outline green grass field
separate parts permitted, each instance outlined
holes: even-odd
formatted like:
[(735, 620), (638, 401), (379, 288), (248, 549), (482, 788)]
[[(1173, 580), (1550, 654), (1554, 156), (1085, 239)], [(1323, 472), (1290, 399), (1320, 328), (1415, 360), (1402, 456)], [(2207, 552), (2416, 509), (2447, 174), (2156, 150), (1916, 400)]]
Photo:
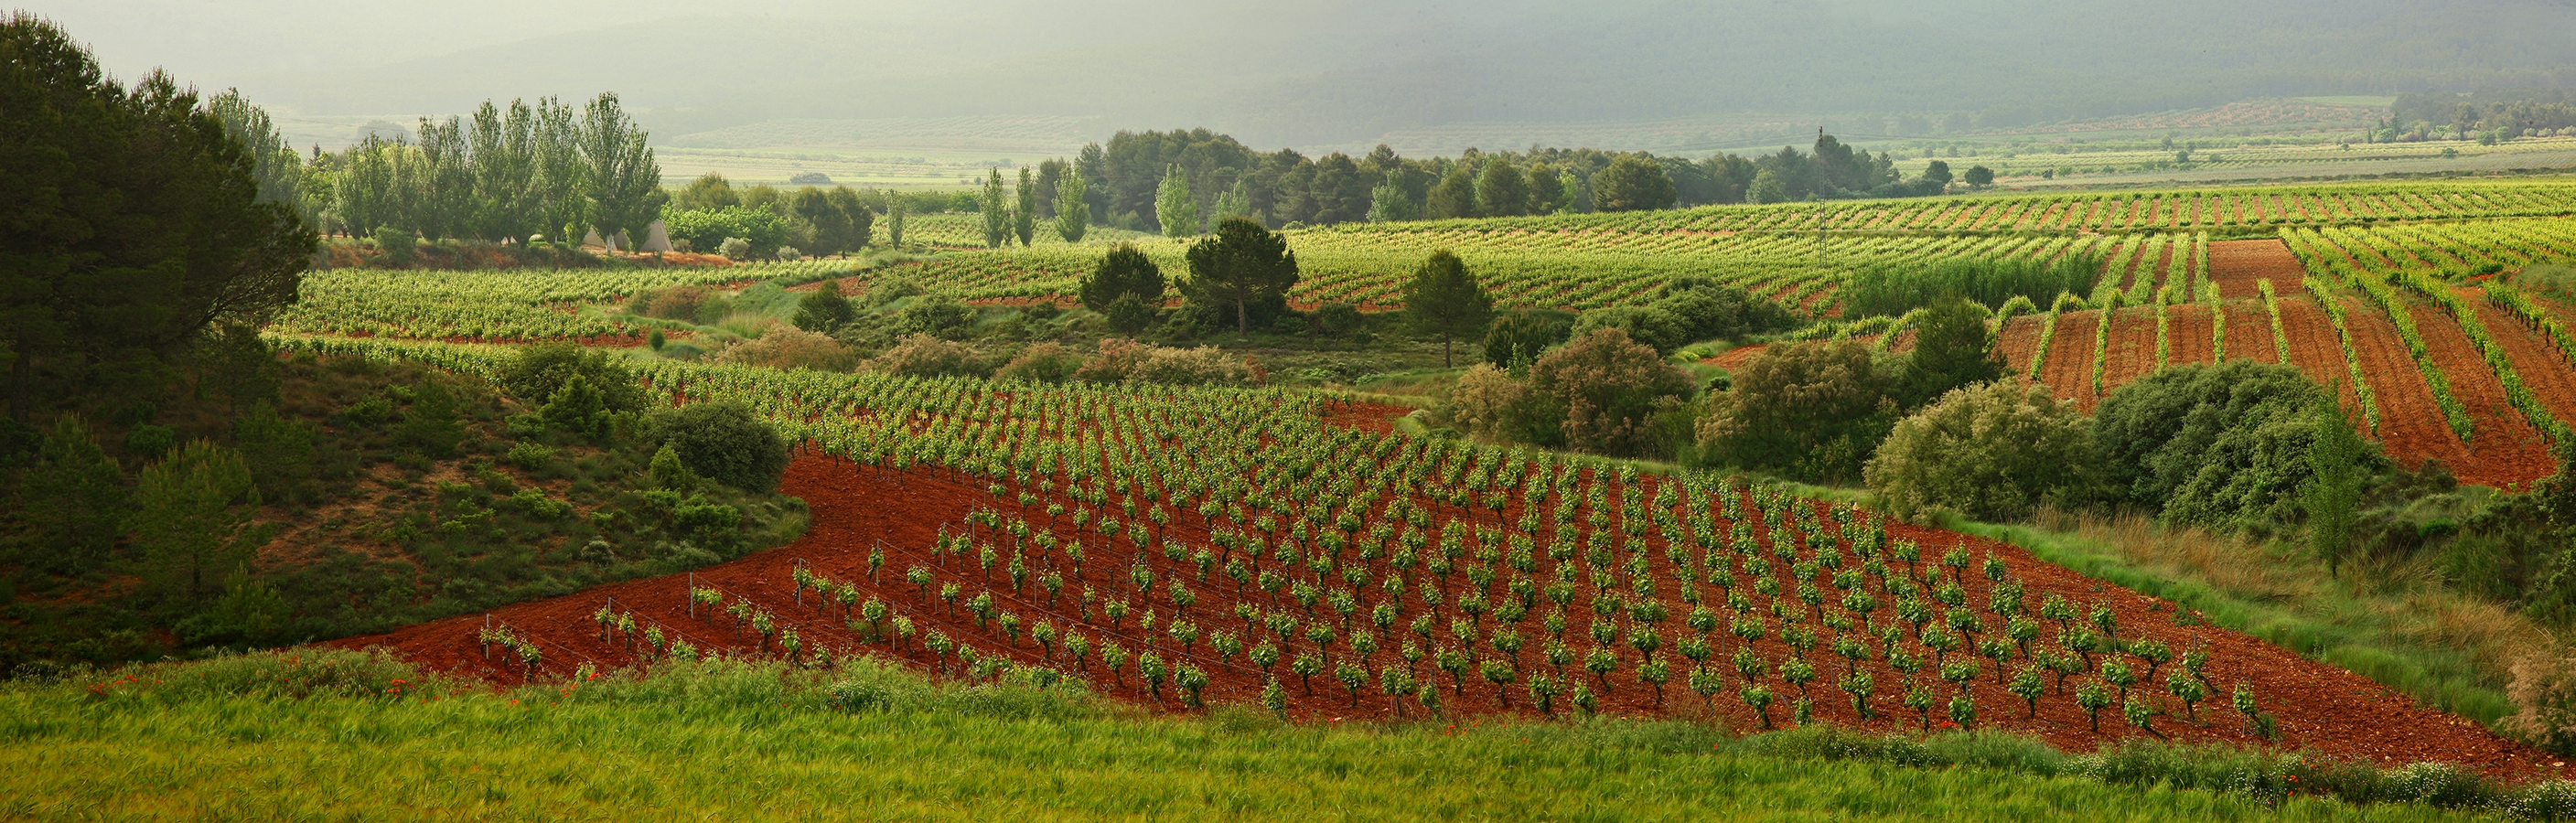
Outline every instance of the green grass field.
[(16, 682), (0, 688), (0, 818), (39, 820), (159, 819), (790, 820), (1198, 819), (1467, 820), (2105, 820), (2439, 820), (2465, 817), (2419, 804), (2361, 806), (2263, 790), (2266, 768), (2232, 764), (2249, 791), (2219, 792), (2126, 784), (2141, 757), (2066, 757), (2009, 737), (1959, 734), (1843, 758), (1881, 744), (1831, 733), (1792, 732), (1744, 738), (1690, 723), (1613, 720), (1458, 728), (1436, 720), (1400, 726), (1284, 726), (1255, 711), (1221, 710), (1209, 718), (1148, 717), (1077, 694), (1018, 686), (933, 686), (910, 674), (861, 662), (831, 674), (719, 663), (558, 688), (495, 693), (430, 682), (397, 696), (382, 689), (409, 670), (358, 654), (307, 651), (134, 671), (135, 682)]

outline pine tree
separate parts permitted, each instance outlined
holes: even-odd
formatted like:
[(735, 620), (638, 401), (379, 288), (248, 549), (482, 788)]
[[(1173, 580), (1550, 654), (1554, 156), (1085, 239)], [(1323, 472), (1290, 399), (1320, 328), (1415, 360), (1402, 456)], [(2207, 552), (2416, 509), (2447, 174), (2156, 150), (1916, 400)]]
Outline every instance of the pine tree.
[(106, 559), (116, 540), (128, 505), (121, 468), (93, 439), (83, 420), (73, 414), (58, 418), (52, 431), (45, 437), (33, 466), (23, 475), (20, 517), (35, 539), (17, 548), (17, 562), (67, 575), (99, 567)]
[(1429, 220), (1478, 217), (1473, 179), (1463, 164), (1453, 166), (1431, 190), (1426, 199), (1423, 216)]
[(1087, 233), (1089, 210), (1086, 195), (1086, 183), (1078, 169), (1069, 169), (1058, 184), (1056, 206), (1056, 225), (1061, 236), (1068, 242), (1078, 243)]
[(1497, 157), (1488, 163), (1477, 181), (1476, 190), (1479, 210), (1486, 217), (1520, 216), (1526, 212), (1529, 194), (1527, 181), (1517, 166), (1506, 157)]
[(1003, 245), (1009, 237), (1010, 225), (1004, 191), (1004, 183), (997, 166), (990, 170), (980, 203), (984, 226), (984, 239), (988, 248), (997, 248)]
[(259, 503), (250, 471), (236, 452), (206, 441), (193, 441), (175, 455), (142, 471), (135, 494), (136, 510), (131, 522), (136, 545), (151, 578), (165, 597), (192, 605), (214, 591), (221, 573), (249, 562), (255, 536), (250, 518)]
[(1033, 241), (1037, 208), (1037, 193), (1031, 170), (1024, 166), (1020, 171), (1016, 194), (1016, 206), (1013, 216), (1013, 231), (1023, 247), (1028, 247)]
[(1159, 186), (1156, 199), (1156, 216), (1166, 236), (1175, 238), (1197, 236), (1200, 232), (1199, 212), (1193, 200), (1186, 173), (1175, 166), (1167, 167), (1167, 173)]
[(1218, 306), (1230, 305), (1237, 316), (1239, 333), (1248, 333), (1249, 305), (1283, 297), (1299, 280), (1298, 263), (1283, 237), (1248, 219), (1238, 218), (1221, 222), (1214, 238), (1193, 244), (1186, 254), (1192, 277), (1181, 285), (1185, 296), (1194, 302)]
[(1453, 252), (1442, 250), (1433, 253), (1417, 271), (1405, 294), (1407, 320), (1417, 329), (1439, 337), (1444, 345), (1444, 367), (1453, 364), (1454, 341), (1461, 338), (1473, 339), (1482, 336), (1492, 316), (1492, 298)]

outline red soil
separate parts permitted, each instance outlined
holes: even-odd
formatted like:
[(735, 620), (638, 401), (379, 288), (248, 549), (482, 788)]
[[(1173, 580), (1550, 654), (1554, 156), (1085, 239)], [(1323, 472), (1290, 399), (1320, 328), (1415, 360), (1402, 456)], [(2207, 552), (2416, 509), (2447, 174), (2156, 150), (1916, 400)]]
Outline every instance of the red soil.
[(2276, 363), (2280, 358), (2269, 316), (2261, 302), (2257, 299), (2249, 302), (2232, 300), (2225, 304), (2228, 327), (2228, 359), (2249, 359), (2262, 363)]
[(2046, 362), (2041, 371), (2041, 380), (2058, 398), (2081, 400), (2088, 411), (2091, 407), (2092, 356), (2095, 338), (2102, 311), (2085, 311), (2061, 313), (2055, 329), (2055, 336), (2049, 345)]
[(2024, 315), (2011, 320), (1998, 332), (1997, 349), (2006, 364), (2008, 373), (2025, 375), (2029, 373), (2030, 363), (2037, 345), (2038, 332), (2044, 322), (2044, 317), (2037, 315)]
[[(604, 642), (589, 615), (614, 598), (618, 609), (711, 651), (762, 654), (721, 616), (690, 617), (686, 591), (691, 582), (750, 600), (798, 631), (809, 648), (879, 655), (927, 667), (938, 665), (918, 642), (897, 648), (872, 641), (837, 611), (783, 592), (799, 564), (886, 601), (928, 631), (941, 631), (983, 654), (1024, 666), (1067, 665), (1026, 641), (1014, 642), (920, 594), (897, 571), (919, 564), (974, 585), (972, 562), (952, 565), (923, 552), (944, 525), (956, 524), (978, 505), (1031, 517), (1031, 513), (935, 469), (865, 470), (839, 459), (805, 454), (790, 467), (783, 489), (810, 502), (814, 526), (794, 544), (683, 575), (602, 586), (578, 593), (331, 643), (343, 647), (383, 646), (425, 667), (504, 684), (520, 682), (518, 670), (484, 660), (475, 635), (488, 618), (534, 638), (545, 652), (544, 679), (559, 678), (584, 662), (612, 668), (640, 663), (624, 638)], [(1950, 545), (1963, 545), (1977, 558), (1992, 552), (2024, 584), (2032, 608), (2054, 594), (2080, 606), (2107, 605), (2124, 640), (2155, 638), (2180, 651), (2206, 646), (2212, 655), (2204, 675), (2218, 688), (2194, 720), (2159, 716), (2155, 733), (2179, 741), (2254, 742), (2246, 723), (2228, 709), (2226, 691), (2244, 682), (2278, 718), (2283, 746), (2388, 763), (2445, 759), (2504, 776), (2533, 777), (2556, 771), (2547, 755), (2495, 737), (2471, 721), (2421, 706), (2368, 680), (2240, 633), (2182, 621), (2171, 605), (2040, 561), (2015, 547), (1927, 528), (1888, 523), (1891, 538), (1916, 540), (1926, 547), (1925, 567)], [(1205, 645), (1186, 651), (1140, 630), (1132, 618), (1110, 627), (1070, 594), (1058, 606), (1033, 587), (1015, 592), (997, 574), (993, 591), (1002, 607), (1031, 619), (1081, 626), (1084, 633), (1204, 668), (1209, 702), (1256, 702), (1264, 675), (1244, 660), (1221, 661)], [(2070, 696), (2048, 695), (2033, 718), (1989, 666), (1969, 687), (1984, 725), (2034, 734), (2060, 747), (2090, 749), (2106, 740), (2140, 736), (2113, 715), (2096, 734)], [(1634, 676), (1633, 655), (1623, 651), (1621, 670), (1610, 676), (1600, 708), (1621, 715), (1717, 716), (1733, 729), (1766, 725), (1738, 700), (1703, 708), (1684, 685), (1682, 665), (1660, 699)], [(1806, 656), (1817, 665), (1815, 715), (1828, 722), (1879, 730), (1913, 729), (1918, 721), (1897, 702), (1904, 687), (1886, 670), (1875, 690), (1876, 719), (1862, 721), (1832, 684), (1845, 664), (1822, 647)], [(1370, 690), (1354, 698), (1326, 673), (1308, 694), (1284, 668), (1280, 671), (1292, 714), (1305, 719), (1392, 718), (1389, 698)], [(1120, 571), (1141, 560), (1164, 580), (1188, 580), (1196, 570), (1156, 554), (1120, 550), (1115, 541), (1102, 545), (1084, 564), (1095, 578), (1065, 587), (1122, 590)], [(1243, 598), (1221, 577), (1206, 583), (1188, 615), (1209, 630), (1242, 628), (1228, 610), (1237, 601), (1265, 604), (1259, 592)], [(1532, 714), (1524, 692), (1500, 708), (1493, 687), (1470, 675), (1465, 694), (1442, 694), (1451, 715)], [(1095, 662), (1078, 671), (1100, 692), (1166, 710), (1179, 710), (1170, 686), (1160, 699), (1148, 693), (1134, 668), (1113, 679)], [(1544, 629), (1523, 625), (1533, 638), (1516, 656), (1520, 672), (1544, 673)], [(1202, 546), (1207, 534), (1188, 515), (1167, 530), (1173, 539)], [(1790, 652), (1775, 632), (1753, 646), (1772, 660), (1789, 660)], [(882, 582), (871, 581), (865, 557), (880, 544), (889, 556)], [(1590, 605), (1578, 597), (1569, 639), (1582, 636)], [(1713, 664), (1743, 644), (1720, 629)], [(1991, 587), (1979, 574), (1957, 578), (1975, 597)], [(1784, 692), (1769, 719), (1782, 722), (1795, 695)], [(1672, 584), (1670, 565), (1658, 556), (1656, 577)], [(1675, 616), (1669, 627), (1676, 641), (1691, 630)], [(1432, 681), (1448, 691), (1449, 678), (1426, 663)]]
[[(2157, 366), (2156, 329), (2152, 307), (2120, 310), (2114, 314), (2109, 342), (2109, 354), (2103, 365), (2102, 372), (2104, 393), (2154, 372)], [(2087, 388), (2078, 395), (2084, 399), (2080, 406), (2089, 412), (2102, 398), (2089, 389), (2089, 375)]]
[(2478, 317), (2491, 336), (2504, 348), (2516, 372), (2554, 417), (2563, 421), (2576, 420), (2576, 369), (2571, 369), (2569, 359), (2543, 333), (2523, 324), (2508, 312), (2485, 301), (2484, 294), (2463, 288), (2458, 294), (2478, 308)]
[(2452, 466), (2461, 482), (2508, 488), (2555, 472), (2556, 468), (2547, 443), (2509, 401), (2498, 377), (2449, 314), (2409, 296), (2407, 305), (2433, 359), (2451, 385), (2452, 394), (2464, 405), (2472, 422), (2473, 437), (2467, 445), (2470, 461)]
[(1702, 359), (1703, 364), (1732, 370), (1748, 362), (1767, 348), (1769, 344), (1756, 343), (1738, 346), (1711, 358)]
[(2283, 319), (2284, 329), (2291, 343), (2291, 363), (2312, 379), (2323, 385), (2339, 386), (2342, 402), (2358, 416), (2358, 391), (2352, 384), (2341, 344), (2326, 313), (2304, 293), (2280, 295), (2278, 301)]
[[(2464, 482), (2486, 482), (2472, 479), (2471, 455), (2449, 427), (2418, 367), (2390, 319), (2373, 305), (2350, 298), (2341, 299), (2360, 365), (2377, 399), (2381, 415), (2379, 438), (2388, 455), (2410, 469), (2429, 459), (2439, 459)], [(2317, 376), (2327, 380), (2350, 379), (2339, 365), (2334, 371)], [(2327, 326), (2325, 344), (2334, 345), (2331, 327)]]
[(2222, 298), (2230, 299), (2259, 298), (2258, 280), (2271, 280), (2277, 295), (2286, 295), (2299, 291), (2305, 270), (2295, 255), (2278, 239), (2214, 241), (2209, 244), (2209, 265), (2211, 281), (2219, 286)]
[[(2215, 363), (2212, 335), (2211, 311), (2203, 304), (2166, 306), (2171, 366)], [(2242, 327), (2231, 319), (2228, 329), (2231, 349), (2237, 346), (2235, 339), (2240, 333)], [(2269, 335), (2267, 326), (2263, 338), (2268, 341)]]
[(1412, 408), (1386, 404), (1352, 401), (1335, 401), (1326, 403), (1322, 419), (1325, 424), (1380, 435), (1393, 433), (1394, 421), (1413, 412)]

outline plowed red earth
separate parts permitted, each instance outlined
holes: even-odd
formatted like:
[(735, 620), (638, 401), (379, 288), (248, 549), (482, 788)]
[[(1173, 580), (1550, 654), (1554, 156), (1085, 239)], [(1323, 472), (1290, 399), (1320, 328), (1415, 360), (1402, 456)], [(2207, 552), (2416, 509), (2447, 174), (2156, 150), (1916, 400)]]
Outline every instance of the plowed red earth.
[(2228, 359), (2249, 359), (2263, 363), (2275, 363), (2280, 360), (2269, 316), (2259, 299), (2253, 301), (2231, 301), (2226, 304)]
[[(2102, 365), (2103, 388), (2105, 392), (2153, 372), (2157, 368), (2156, 328), (2152, 307), (2118, 311), (2113, 315), (2108, 354)], [(2089, 412), (2102, 400), (2088, 386), (2078, 394), (2084, 399), (2081, 407)]]
[(2320, 307), (2305, 295), (2284, 295), (2278, 299), (2285, 332), (2291, 343), (2291, 363), (2319, 384), (2339, 387), (2341, 399), (2348, 409), (2358, 409), (2358, 392), (2350, 379), (2346, 359), (2330, 319)]
[[(791, 465), (782, 488), (809, 501), (814, 525), (794, 544), (683, 575), (604, 586), (566, 596), (502, 607), (487, 617), (535, 638), (546, 655), (541, 679), (559, 678), (583, 662), (609, 667), (637, 664), (625, 641), (603, 642), (589, 616), (613, 597), (619, 609), (710, 650), (760, 655), (724, 617), (691, 617), (685, 591), (692, 581), (756, 603), (799, 631), (810, 649), (882, 655), (928, 668), (934, 659), (916, 643), (898, 648), (870, 641), (807, 592), (803, 604), (790, 594), (792, 570), (799, 564), (847, 583), (986, 655), (1025, 665), (1063, 665), (1025, 639), (1015, 643), (930, 599), (899, 578), (901, 568), (941, 564), (918, 550), (977, 506), (1017, 507), (935, 470), (886, 471), (861, 468), (836, 458), (804, 453)], [(2421, 706), (2361, 677), (2241, 634), (2204, 625), (2181, 626), (2168, 604), (2041, 562), (2015, 547), (1933, 529), (1891, 524), (1891, 536), (1936, 549), (1962, 543), (1980, 558), (1991, 550), (2023, 582), (2033, 605), (2054, 594), (2080, 604), (2105, 603), (2115, 613), (2123, 639), (2156, 638), (2182, 650), (2205, 644), (2213, 653), (2205, 675), (2220, 688), (2191, 721), (2161, 716), (2155, 733), (2184, 741), (2252, 741), (2247, 724), (2228, 709), (2225, 691), (2245, 682), (2280, 719), (2283, 746), (2385, 762), (2436, 760), (2463, 763), (2500, 776), (2531, 777), (2556, 770), (2546, 755), (2495, 737), (2470, 721)], [(1003, 606), (1032, 620), (1048, 618), (1098, 637), (1195, 663), (1207, 670), (1209, 701), (1255, 702), (1264, 676), (1244, 660), (1220, 661), (1202, 645), (1192, 653), (1150, 640), (1132, 617), (1114, 628), (1078, 614), (1070, 593), (1059, 608), (1033, 587), (1024, 594), (1001, 595)], [(426, 667), (503, 684), (520, 682), (518, 670), (485, 660), (476, 640), (486, 615), (467, 615), (331, 643), (343, 647), (383, 646)], [(2144, 734), (2120, 723), (2115, 709), (2096, 734), (2070, 697), (2049, 695), (2033, 718), (1990, 669), (1970, 686), (1983, 724), (2037, 735), (2061, 747), (2089, 750), (2107, 740)], [(1717, 715), (1736, 730), (1764, 726), (1749, 707), (1730, 699), (1708, 708), (1676, 678), (1660, 699), (1624, 665), (1608, 679), (1601, 710), (1624, 715)], [(1815, 714), (1828, 722), (1884, 730), (1915, 728), (1920, 721), (1897, 703), (1901, 689), (1882, 677), (1874, 704), (1880, 716), (1865, 722), (1830, 684), (1844, 665), (1821, 647), (1807, 658), (1817, 663)], [(1304, 719), (1392, 718), (1390, 699), (1369, 689), (1355, 699), (1328, 675), (1316, 677), (1311, 694), (1284, 671), (1291, 712)], [(1506, 708), (1498, 704), (1494, 687), (1470, 675), (1461, 694), (1425, 662), (1452, 715), (1534, 714), (1522, 693)], [(1095, 660), (1078, 671), (1099, 691), (1149, 706), (1179, 711), (1168, 686), (1160, 700), (1147, 692), (1133, 668), (1113, 679)], [(1209, 629), (1241, 627), (1228, 610), (1238, 599), (1261, 603), (1260, 591), (1243, 598), (1220, 577), (1189, 611)], [(1193, 575), (1194, 569), (1147, 552), (1141, 558), (1168, 580)], [(1543, 672), (1542, 634), (1517, 654), (1520, 672)], [(1088, 565), (1095, 569), (1124, 569), (1140, 558), (1132, 552), (1108, 550)], [(883, 583), (870, 581), (865, 557), (881, 540), (889, 555)], [(1762, 654), (1785, 661), (1790, 653), (1775, 633), (1756, 644)], [(1205, 539), (1187, 516), (1169, 528), (1184, 543)], [(1785, 721), (1790, 694), (1768, 712), (1773, 723)], [(1718, 632), (1720, 656), (1740, 643)], [(1971, 573), (1964, 582), (1981, 589), (1986, 581)]]
[(2257, 281), (2270, 280), (2278, 296), (2299, 292), (2305, 269), (2295, 255), (2278, 239), (2215, 241), (2209, 244), (2209, 268), (2211, 280), (2219, 286), (2222, 299), (2260, 298)]
[(2409, 310), (2435, 363), (2441, 368), (2455, 397), (2465, 406), (2472, 423), (2473, 438), (2467, 445), (2469, 461), (2454, 467), (2455, 474), (2464, 482), (2508, 488), (2555, 472), (2555, 462), (2544, 439), (2510, 403), (2498, 378), (2451, 316), (2410, 295), (2407, 299)]
[(2510, 314), (2483, 302), (2483, 294), (2463, 288), (2458, 294), (2479, 307), (2479, 319), (2489, 333), (2506, 351), (2515, 371), (2553, 416), (2561, 420), (2576, 420), (2576, 369), (2571, 369), (2568, 360), (2544, 334), (2522, 323)]
[[(2497, 482), (2478, 473), (2469, 453), (2450, 428), (2409, 351), (2389, 318), (2374, 306), (2346, 297), (2342, 304), (2364, 378), (2370, 382), (2382, 416), (2378, 437), (2390, 457), (2412, 468), (2431, 458), (2439, 460), (2464, 482)], [(2325, 328), (2327, 346), (2336, 345), (2330, 326)], [(2323, 376), (2334, 379), (2340, 371)]]
[[(2174, 305), (2166, 308), (2170, 349), (2170, 366), (2214, 363), (2213, 351), (2211, 312), (2204, 304)], [(2240, 327), (2231, 319), (2228, 329), (2232, 349)]]
[(2095, 337), (2102, 312), (2098, 311), (2062, 312), (2056, 325), (2054, 339), (2049, 345), (2039, 379), (2058, 398), (2082, 401), (2086, 409), (2090, 410), (2091, 378)]
[(2008, 374), (2027, 375), (2037, 344), (2040, 329), (2046, 320), (2041, 315), (2025, 315), (2009, 321), (1998, 333), (1997, 348), (2007, 365)]

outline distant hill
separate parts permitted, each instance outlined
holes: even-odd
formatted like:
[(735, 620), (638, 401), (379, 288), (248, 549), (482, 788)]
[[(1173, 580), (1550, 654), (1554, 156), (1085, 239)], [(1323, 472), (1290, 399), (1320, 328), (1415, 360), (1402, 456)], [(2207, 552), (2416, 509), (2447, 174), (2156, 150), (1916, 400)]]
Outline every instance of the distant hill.
[(1861, 115), (1945, 112), (1987, 128), (2212, 107), (2247, 99), (2576, 85), (2576, 4), (2561, 0), (2473, 0), (2434, 7), (2396, 0), (2129, 3), (2104, 0), (1733, 0), (1713, 3), (1618, 0), (1572, 4), (1501, 0), (1464, 6), (1421, 0), (1246, 6), (1161, 0), (1082, 4), (971, 0), (895, 19), (827, 4), (775, 0), (757, 14), (669, 8), (671, 14), (602, 15), (594, 28), (492, 26), (484, 44), (374, 64), (186, 79), (307, 112), (464, 111), (484, 98), (618, 91), (659, 135), (688, 135), (777, 120), (997, 117), (1093, 118), (1093, 130), (1207, 125), (1257, 145), (1336, 145), (1465, 125), (1744, 120), (1749, 112)]

